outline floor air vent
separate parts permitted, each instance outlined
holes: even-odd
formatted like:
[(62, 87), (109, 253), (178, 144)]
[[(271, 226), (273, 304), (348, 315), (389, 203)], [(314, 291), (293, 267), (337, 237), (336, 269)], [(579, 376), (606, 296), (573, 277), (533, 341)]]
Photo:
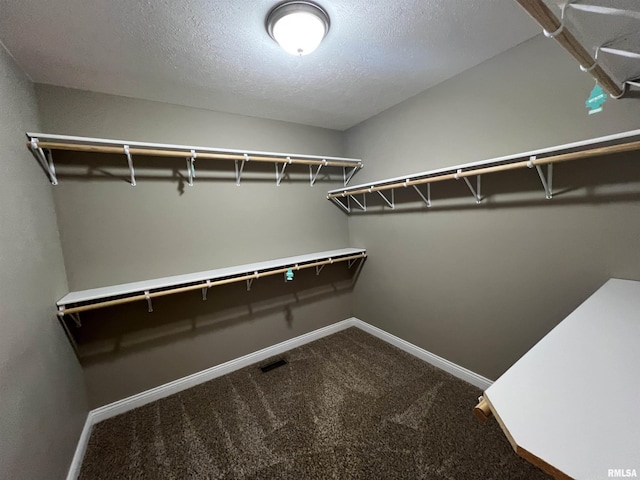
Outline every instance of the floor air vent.
[(275, 361), (264, 366), (260, 368), (264, 374), (272, 370), (282, 366), (286, 365), (288, 362), (283, 359), (278, 359), (280, 360)]

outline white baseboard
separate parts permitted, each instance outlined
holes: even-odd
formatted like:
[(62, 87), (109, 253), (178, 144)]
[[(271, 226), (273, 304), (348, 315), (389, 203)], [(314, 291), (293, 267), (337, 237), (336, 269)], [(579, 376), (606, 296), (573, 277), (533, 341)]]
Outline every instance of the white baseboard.
[(382, 340), (399, 348), (404, 351), (417, 357), (424, 361), (441, 369), (479, 388), (484, 391), (494, 382), (478, 374), (434, 354), (374, 326), (355, 318), (352, 318), (353, 325)]
[(353, 317), (266, 348), (168, 383), (98, 408), (89, 412), (67, 476), (67, 480), (76, 480), (79, 474), (93, 425), (105, 420), (208, 381), (319, 339), (351, 327), (356, 327), (385, 341), (483, 390), (487, 389), (493, 382), (471, 371), (457, 365), (356, 318)]

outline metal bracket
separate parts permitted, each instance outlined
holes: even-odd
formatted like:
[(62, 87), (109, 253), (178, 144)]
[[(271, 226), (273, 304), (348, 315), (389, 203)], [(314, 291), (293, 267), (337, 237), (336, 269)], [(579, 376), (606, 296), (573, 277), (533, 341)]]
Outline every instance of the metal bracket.
[(246, 280), (247, 286), (247, 291), (250, 291), (251, 289), (252, 284), (255, 279), (259, 278), (259, 274), (258, 271), (256, 271), (254, 272), (255, 278), (248, 279)]
[(359, 165), (352, 168), (354, 169), (348, 174), (347, 175), (347, 171), (348, 167), (343, 167), (343, 174), (344, 186), (348, 186), (347, 185), (352, 178), (360, 167)]
[[(236, 186), (240, 186), (241, 178), (245, 164), (245, 163), (249, 161), (249, 155), (245, 153), (244, 158), (239, 166), (238, 161), (239, 160), (235, 160), (235, 166), (236, 182)], [(276, 169), (277, 171), (277, 167), (276, 165)]]
[(287, 157), (288, 162), (284, 163), (281, 172), (279, 169), (277, 161), (275, 164), (276, 180), (276, 186), (280, 186), (282, 179), (284, 178), (285, 172), (287, 165), (291, 164), (291, 158)]
[(132, 186), (136, 186), (135, 173), (132, 160), (132, 157), (130, 153), (129, 147), (128, 145), (124, 145), (124, 152), (127, 158), (130, 171), (130, 175), (131, 179), (130, 182)]
[[(318, 276), (322, 270), (326, 265), (327, 264), (322, 264), (324, 265), (317, 266), (315, 267), (316, 271), (316, 275)], [(328, 259), (331, 261), (332, 263), (332, 259)]]
[(395, 209), (394, 189), (391, 189), (391, 197), (390, 201), (379, 189), (377, 192), (391, 209)]
[(362, 211), (366, 211), (367, 208), (366, 203), (366, 192), (362, 194), (363, 196), (363, 200), (362, 204), (354, 195), (349, 195), (350, 198), (359, 206)]
[(551, 163), (547, 164), (547, 173), (546, 178), (540, 165), (534, 165), (533, 162), (536, 158), (535, 156), (531, 156), (527, 164), (528, 168), (532, 168), (535, 166), (536, 169), (544, 189), (546, 199), (552, 199), (552, 191), (553, 169), (553, 164)]
[[(346, 200), (347, 200), (346, 204), (344, 203), (336, 197), (330, 197), (330, 199), (335, 202), (334, 203), (342, 208), (345, 212), (350, 213), (351, 213), (350, 198), (350, 196), (346, 196)], [(347, 194), (343, 194), (344, 197)]]
[(311, 164), (309, 165), (310, 181), (310, 186), (314, 186), (314, 185), (321, 170), (324, 165), (325, 167), (327, 163), (326, 159), (323, 159), (323, 163), (319, 165), (314, 175), (313, 171), (313, 167)]
[(52, 157), (51, 151), (49, 149), (46, 154), (44, 150), (38, 146), (39, 141), (38, 138), (31, 138), (30, 145), (32, 152), (45, 171), (52, 185), (58, 185), (58, 182)]
[(562, 5), (561, 10), (561, 19), (559, 27), (553, 32), (549, 32), (545, 29), (543, 29), (543, 34), (548, 38), (552, 39), (563, 32), (565, 25), (565, 12), (567, 5), (568, 2)]
[[(474, 188), (468, 178), (469, 177), (462, 177), (475, 199), (477, 204), (480, 204), (482, 199), (481, 194), (481, 176), (477, 174), (476, 188)], [(459, 176), (462, 172), (462, 170), (458, 169), (454, 177), (457, 181), (460, 177)]]
[(211, 287), (211, 281), (209, 280), (207, 280), (206, 284), (207, 286), (202, 288), (202, 300), (205, 301), (207, 300), (207, 295), (208, 291)]
[[(81, 321), (80, 314), (81, 313), (77, 312), (76, 313), (72, 313), (68, 314), (74, 321), (77, 327), (81, 327), (82, 326)], [(59, 306), (58, 309), (57, 315), (62, 320), (65, 314), (65, 307), (63, 306)]]
[(147, 289), (145, 292), (144, 290), (145, 297), (147, 301), (148, 305), (148, 312), (153, 312), (152, 300), (150, 296), (150, 293)]
[(351, 269), (353, 265), (354, 265), (363, 258), (364, 258), (364, 255), (361, 255), (360, 257), (350, 260), (348, 260), (348, 268)]
[(195, 152), (192, 148), (191, 153), (191, 157), (186, 157), (188, 176), (188, 184), (191, 188), (193, 185), (193, 180), (195, 177), (195, 168), (194, 163), (197, 157), (197, 152)]
[(419, 189), (418, 185), (412, 185), (415, 190), (421, 198), (425, 203), (427, 207), (431, 207), (431, 184), (427, 182), (426, 187), (427, 185), (426, 193), (427, 191), (427, 195), (425, 198), (425, 196)]
[(80, 317), (80, 313), (78, 312), (74, 313), (69, 314), (69, 315), (73, 320), (78, 328), (82, 327), (81, 319)]

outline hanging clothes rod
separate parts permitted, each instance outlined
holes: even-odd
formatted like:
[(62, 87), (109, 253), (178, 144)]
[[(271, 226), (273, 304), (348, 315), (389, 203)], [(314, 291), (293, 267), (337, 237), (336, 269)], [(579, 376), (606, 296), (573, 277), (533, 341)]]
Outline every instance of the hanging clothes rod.
[(151, 143), (58, 135), (38, 133), (26, 133), (29, 140), (28, 147), (32, 147), (31, 139), (36, 139), (38, 147), (43, 149), (116, 154), (125, 154), (125, 146), (131, 155), (140, 155), (183, 158), (192, 156), (194, 150), (198, 159), (243, 160), (262, 162), (349, 167), (363, 168), (362, 160), (338, 157), (293, 154), (262, 151), (242, 150), (180, 145)]
[(350, 195), (354, 195), (388, 190), (403, 187), (457, 179), (479, 175), (523, 168), (532, 168), (532, 166), (549, 164), (598, 156), (609, 154), (640, 150), (640, 141), (608, 147), (604, 147), (578, 152), (564, 154), (542, 158), (536, 158), (524, 161), (476, 169), (445, 174), (414, 180), (407, 180), (399, 182), (377, 186), (373, 186), (361, 188), (344, 189), (337, 193), (331, 193), (326, 197), (330, 199)]
[[(81, 292), (73, 292), (64, 297), (57, 303), (59, 316), (70, 315), (91, 310), (139, 301), (149, 301), (149, 311), (152, 311), (151, 300), (159, 297), (203, 289), (203, 298), (206, 299), (205, 289), (217, 286), (246, 281), (249, 289), (254, 279), (286, 273), (290, 270), (294, 271), (322, 267), (326, 265), (343, 262), (349, 262), (350, 267), (358, 260), (362, 260), (367, 257), (366, 250), (362, 249), (344, 249), (339, 250), (295, 257), (258, 264), (229, 268), (189, 275), (185, 275), (119, 286), (107, 287)], [(82, 305), (69, 307), (66, 306), (99, 298), (120, 296), (124, 294), (129, 296)], [(194, 284), (178, 286), (194, 278), (207, 278)], [(217, 276), (227, 276), (233, 271), (238, 272), (233, 276), (212, 281)], [(151, 291), (155, 288), (164, 288), (173, 284), (177, 287), (155, 291)], [(308, 260), (318, 256), (320, 260)], [(260, 265), (264, 265), (266, 269), (260, 269)]]
[(566, 27), (564, 19), (559, 20), (544, 2), (543, 0), (516, 0), (522, 7), (543, 29), (546, 37), (555, 39), (565, 50), (577, 60), (582, 70), (591, 74), (597, 82), (615, 98), (619, 98), (623, 96), (625, 92), (624, 87), (620, 87), (602, 67), (597, 62), (585, 48), (580, 44), (572, 33)]
[[(523, 168), (536, 168), (545, 190), (547, 198), (551, 198), (552, 165), (556, 163), (617, 153), (640, 150), (640, 130), (625, 132), (572, 143), (525, 152), (517, 154), (402, 176), (329, 191), (326, 197), (342, 207), (347, 213), (351, 213), (351, 207), (349, 202), (345, 205), (339, 198), (353, 199), (354, 203), (366, 212), (366, 202), (357, 201), (356, 195), (378, 192), (390, 207), (394, 208), (393, 200), (383, 196), (382, 192), (412, 186), (417, 189), (419, 185), (426, 184), (428, 188), (432, 182), (464, 179), (479, 204), (482, 199), (480, 192), (480, 175)], [(431, 207), (430, 190), (427, 188), (427, 198), (419, 189), (416, 193)], [(477, 185), (475, 189), (467, 179), (477, 175)], [(541, 165), (547, 165), (548, 171), (546, 178), (541, 169)]]

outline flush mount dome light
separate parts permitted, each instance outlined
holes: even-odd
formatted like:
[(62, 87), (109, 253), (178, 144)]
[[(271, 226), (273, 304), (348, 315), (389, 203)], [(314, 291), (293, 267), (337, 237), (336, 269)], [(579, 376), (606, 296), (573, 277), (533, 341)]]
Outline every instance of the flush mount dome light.
[(316, 4), (306, 1), (288, 1), (277, 6), (270, 12), (267, 18), (267, 30), (269, 34), (284, 50), (293, 55), (300, 56), (307, 55), (316, 49), (328, 32), (330, 24), (329, 17), (325, 11)]

